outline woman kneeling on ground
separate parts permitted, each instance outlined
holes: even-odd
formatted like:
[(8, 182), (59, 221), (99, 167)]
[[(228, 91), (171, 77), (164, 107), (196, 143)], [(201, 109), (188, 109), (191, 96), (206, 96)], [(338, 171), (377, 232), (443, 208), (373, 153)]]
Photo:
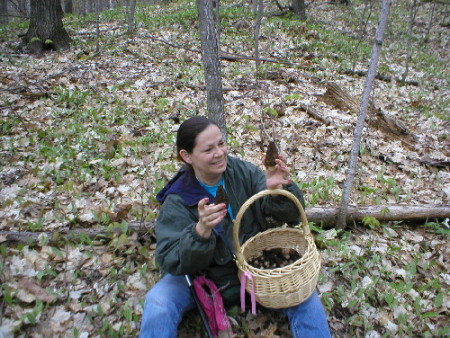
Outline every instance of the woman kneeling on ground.
[[(156, 257), (164, 275), (147, 294), (143, 314), (140, 334), (140, 338), (155, 337), (160, 338), (177, 336), (178, 327), (185, 312), (195, 308), (196, 304), (184, 275), (202, 275), (213, 281), (220, 290), (226, 307), (238, 304), (240, 286), (237, 267), (233, 257), (234, 253), (233, 238), (233, 220), (242, 205), (251, 197), (262, 190), (283, 188), (293, 194), (304, 204), (303, 196), (297, 185), (289, 179), (289, 171), (282, 155), (276, 160), (276, 168), (264, 172), (254, 164), (229, 156), (226, 142), (217, 124), (207, 118), (197, 116), (184, 121), (178, 129), (176, 144), (178, 158), (186, 164), (158, 194), (157, 198), (162, 204), (156, 225), (156, 238), (157, 242)], [(253, 203), (246, 212), (240, 223), (240, 242), (243, 243), (254, 235), (271, 227), (285, 223), (290, 224), (298, 224), (300, 216), (295, 204), (286, 197), (278, 195), (267, 195)], [(287, 315), (293, 337), (331, 337), (324, 310), (315, 290), (310, 297), (298, 306), (279, 310)], [(213, 203), (219, 185), (224, 187), (229, 200), (229, 204), (221, 203), (217, 205)]]

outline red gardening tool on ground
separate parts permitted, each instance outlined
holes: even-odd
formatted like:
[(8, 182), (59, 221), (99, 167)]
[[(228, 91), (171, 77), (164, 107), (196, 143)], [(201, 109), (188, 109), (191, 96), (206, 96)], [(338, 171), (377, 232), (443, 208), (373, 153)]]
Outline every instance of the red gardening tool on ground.
[(200, 313), (205, 315), (207, 322), (203, 324), (208, 325), (209, 333), (214, 337), (222, 338), (229, 337), (233, 337), (233, 333), (230, 322), (223, 304), (223, 299), (217, 286), (209, 279), (203, 276), (195, 277), (192, 282), (193, 291), (199, 307)]

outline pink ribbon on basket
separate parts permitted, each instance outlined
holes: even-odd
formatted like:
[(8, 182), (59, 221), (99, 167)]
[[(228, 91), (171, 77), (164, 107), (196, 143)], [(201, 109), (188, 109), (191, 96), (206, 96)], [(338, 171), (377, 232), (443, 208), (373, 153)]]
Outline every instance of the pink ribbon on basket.
[(255, 286), (253, 281), (253, 277), (250, 273), (246, 272), (243, 272), (241, 276), (241, 286), (240, 290), (241, 304), (241, 311), (244, 312), (245, 310), (245, 290), (246, 282), (247, 278), (251, 280), (252, 282), (252, 287), (250, 297), (251, 295), (252, 314), (256, 316), (256, 309), (255, 290)]

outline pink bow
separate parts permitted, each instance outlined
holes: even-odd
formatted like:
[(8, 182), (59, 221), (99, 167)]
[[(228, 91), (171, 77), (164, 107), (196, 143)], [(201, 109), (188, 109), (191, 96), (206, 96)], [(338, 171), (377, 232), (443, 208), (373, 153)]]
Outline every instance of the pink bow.
[(244, 312), (245, 310), (245, 292), (246, 280), (247, 278), (251, 280), (252, 282), (251, 296), (252, 314), (256, 316), (256, 308), (255, 291), (255, 287), (253, 277), (250, 273), (246, 272), (243, 272), (241, 276), (241, 287), (240, 291), (241, 301), (241, 311)]

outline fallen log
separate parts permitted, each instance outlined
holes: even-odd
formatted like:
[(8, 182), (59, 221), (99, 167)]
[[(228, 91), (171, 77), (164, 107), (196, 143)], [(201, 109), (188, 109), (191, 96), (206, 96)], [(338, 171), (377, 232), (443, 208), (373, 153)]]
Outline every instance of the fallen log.
[[(401, 122), (393, 119), (377, 108), (373, 102), (369, 102), (368, 111), (368, 116), (367, 120), (370, 127), (380, 130), (384, 134), (391, 139), (396, 140), (400, 140), (405, 147), (411, 150), (415, 151), (415, 144), (417, 141), (417, 137), (410, 132)], [(326, 82), (326, 91), (321, 98), (322, 101), (340, 110), (347, 110), (356, 115), (359, 113), (359, 99), (356, 97), (351, 95), (336, 83), (330, 82)]]
[[(393, 205), (359, 206), (350, 206), (348, 211), (347, 220), (347, 224), (351, 224), (361, 222), (363, 218), (368, 216), (376, 218), (381, 222), (396, 221), (414, 222), (450, 218), (450, 205)], [(91, 240), (96, 239), (110, 240), (116, 235), (121, 233), (125, 230), (119, 225), (115, 228), (86, 228), (72, 229), (64, 228), (57, 231), (38, 232), (16, 231), (0, 231), (0, 243), (7, 242), (16, 242), (26, 244), (31, 244), (37, 242), (42, 236), (47, 237), (49, 243), (54, 243), (61, 240), (77, 242), (87, 238)], [(339, 211), (339, 207), (308, 207), (305, 211), (308, 222), (312, 222), (325, 228), (333, 228)], [(127, 224), (126, 232), (137, 232), (140, 239), (151, 239), (154, 235), (155, 221), (140, 222), (134, 221)]]
[[(56, 231), (28, 232), (30, 231), (0, 231), (0, 243), (5, 242), (16, 242), (24, 244), (30, 244), (39, 241), (46, 236), (49, 243), (54, 243), (62, 240), (67, 241), (79, 242), (85, 240), (101, 240), (103, 239), (108, 241), (113, 238), (116, 234), (120, 234), (124, 231), (121, 225), (117, 225), (119, 226), (108, 229), (104, 227), (100, 228), (80, 228), (76, 229), (62, 228)], [(155, 224), (154, 222), (140, 222), (134, 221), (128, 223), (127, 226), (126, 232), (137, 232), (141, 238), (148, 236), (149, 238), (153, 235)]]
[(301, 110), (305, 112), (312, 117), (317, 120), (328, 126), (329, 125), (331, 124), (331, 121), (325, 118), (315, 109), (305, 104), (299, 103), (299, 105), (298, 105)]
[[(407, 81), (400, 78), (392, 77), (388, 75), (384, 74), (382, 74), (378, 72), (375, 77), (376, 79), (387, 82), (391, 82), (394, 80), (400, 83), (401, 84), (405, 84), (415, 86), (419, 86), (419, 82), (417, 81)], [(360, 71), (354, 70), (347, 69), (349, 70), (344, 70), (343, 73), (349, 75), (353, 76), (354, 75), (362, 77), (366, 77), (368, 72), (364, 71)]]
[[(381, 222), (396, 221), (414, 222), (450, 218), (450, 205), (382, 205), (360, 206), (349, 206), (347, 218), (347, 225), (356, 222), (360, 222), (367, 216), (375, 218)], [(331, 228), (334, 224), (339, 211), (339, 207), (331, 207), (327, 208), (319, 207), (312, 207), (305, 210), (309, 222), (313, 222)]]

